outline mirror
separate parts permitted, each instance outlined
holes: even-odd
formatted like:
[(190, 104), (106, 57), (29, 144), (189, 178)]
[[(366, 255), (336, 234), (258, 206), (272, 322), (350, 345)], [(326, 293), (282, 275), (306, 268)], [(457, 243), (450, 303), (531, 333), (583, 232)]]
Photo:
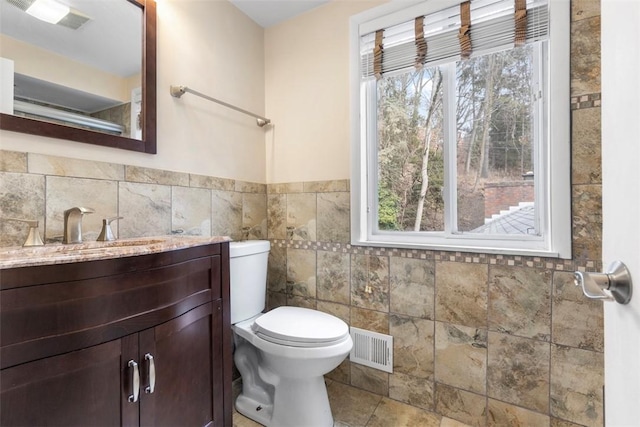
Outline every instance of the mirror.
[(0, 129), (155, 154), (156, 150), (156, 8), (154, 0), (116, 0), (119, 6), (113, 1), (77, 0), (55, 0), (57, 4), (69, 7), (64, 17), (55, 24), (33, 17), (32, 11), (37, 0), (0, 0), (1, 23), (0, 28)]

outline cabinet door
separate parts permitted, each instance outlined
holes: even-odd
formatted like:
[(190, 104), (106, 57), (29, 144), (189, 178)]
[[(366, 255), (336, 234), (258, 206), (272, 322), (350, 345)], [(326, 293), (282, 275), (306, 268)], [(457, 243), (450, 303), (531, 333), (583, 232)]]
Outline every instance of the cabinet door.
[[(221, 299), (200, 306), (170, 321), (151, 329), (140, 333), (140, 361), (142, 365), (142, 376), (140, 407), (140, 423), (144, 426), (222, 426), (223, 416), (222, 338), (221, 334), (222, 310)], [(155, 388), (153, 393), (144, 393), (150, 381), (149, 369), (150, 363), (144, 359), (147, 353), (152, 355), (155, 367)]]
[(113, 426), (120, 425), (122, 420), (121, 404), (122, 384), (121, 378), (122, 351), (121, 340), (116, 340), (107, 343), (80, 350), (19, 365), (0, 371), (0, 426)]

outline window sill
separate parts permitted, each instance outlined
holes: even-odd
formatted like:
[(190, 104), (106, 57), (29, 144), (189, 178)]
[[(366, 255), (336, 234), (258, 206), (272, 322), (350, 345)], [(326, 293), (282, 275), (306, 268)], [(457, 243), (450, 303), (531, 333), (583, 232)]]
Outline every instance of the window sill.
[(502, 246), (498, 247), (494, 247), (486, 245), (471, 246), (467, 245), (449, 243), (445, 244), (429, 243), (416, 243), (376, 240), (358, 240), (352, 239), (351, 246), (359, 246), (389, 248), (411, 249), (437, 251), (458, 252), (485, 254), (539, 257), (548, 258), (571, 259), (571, 254), (562, 254), (557, 251), (549, 250), (542, 248), (528, 248), (506, 247)]

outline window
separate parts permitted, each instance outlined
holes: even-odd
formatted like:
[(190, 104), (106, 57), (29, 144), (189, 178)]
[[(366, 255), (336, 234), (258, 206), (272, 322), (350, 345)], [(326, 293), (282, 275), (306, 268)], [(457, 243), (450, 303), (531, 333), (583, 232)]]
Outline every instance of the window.
[(569, 2), (553, 0), (474, 0), (470, 2), (449, 1), (425, 1), (411, 5), (390, 3), (351, 18), (352, 150), (352, 244), (363, 245), (513, 254), (571, 258), (570, 200), (569, 79)]

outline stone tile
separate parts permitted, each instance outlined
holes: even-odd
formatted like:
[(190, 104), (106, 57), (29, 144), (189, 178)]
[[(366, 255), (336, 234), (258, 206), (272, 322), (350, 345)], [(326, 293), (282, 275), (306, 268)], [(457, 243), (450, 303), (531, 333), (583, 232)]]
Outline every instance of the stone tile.
[(242, 216), (242, 234), (243, 240), (263, 239), (267, 239), (267, 205), (266, 194), (243, 193), (242, 196), (243, 201)]
[(127, 182), (119, 182), (118, 198), (119, 214), (124, 218), (120, 220), (120, 238), (166, 235), (171, 233), (171, 190), (170, 186)]
[(319, 300), (317, 303), (317, 310), (330, 314), (342, 320), (349, 325), (350, 319), (350, 310), (348, 305), (346, 305), (324, 301)]
[[(6, 218), (12, 218), (34, 220), (38, 220), (40, 237), (45, 240), (45, 177), (41, 175), (34, 175), (18, 173), (0, 172), (0, 216), (6, 220), (0, 220), (0, 246), (21, 246), (25, 241), (29, 232), (29, 228), (26, 224), (15, 221), (7, 221)], [(3, 154), (8, 152), (3, 150)]]
[(576, 21), (593, 17), (600, 16), (600, 0), (573, 0), (571, 3), (571, 9), (572, 21)]
[(127, 165), (125, 168), (125, 177), (126, 181), (132, 182), (163, 185), (184, 186), (189, 186), (189, 174), (149, 168)]
[(241, 193), (227, 191), (211, 190), (212, 222), (211, 232), (213, 236), (221, 235), (230, 237), (235, 240), (242, 240), (242, 214), (243, 202)]
[(285, 293), (275, 292), (267, 292), (267, 309), (268, 311), (278, 307), (287, 305), (287, 297)]
[(315, 298), (292, 295), (287, 295), (287, 305), (290, 306), (299, 307), (303, 308), (316, 309), (317, 305), (317, 301)]
[(488, 344), (487, 396), (540, 412), (547, 413), (549, 409), (549, 372), (550, 344), (529, 339), (489, 331)]
[(350, 258), (349, 254), (339, 252), (317, 251), (317, 286), (318, 298), (324, 300), (338, 302), (344, 304), (350, 304)]
[(444, 323), (435, 322), (435, 381), (466, 390), (484, 394), (486, 390), (487, 358), (487, 331), (485, 330)]
[(490, 330), (546, 341), (550, 341), (551, 329), (551, 285), (552, 275), (550, 271), (523, 267), (501, 266), (491, 266), (489, 273), (489, 307), (488, 318)]
[(281, 239), (283, 240), (287, 238), (286, 231), (286, 195), (282, 194), (267, 194), (267, 235), (269, 239)]
[(271, 292), (278, 292), (287, 293), (287, 247), (274, 244), (271, 244), (268, 261), (268, 290)]
[[(91, 208), (96, 212), (92, 214), (84, 214), (82, 222), (83, 241), (95, 241), (102, 229), (102, 219), (118, 215), (118, 185), (116, 181), (50, 176), (46, 176), (46, 234), (47, 240), (62, 241), (64, 229), (64, 211), (72, 207), (82, 207)], [(126, 217), (117, 223), (112, 223), (114, 235), (124, 237), (123, 226), (127, 218), (130, 224), (135, 219), (124, 213), (121, 204), (120, 216)], [(170, 207), (170, 200), (166, 205)], [(147, 219), (149, 223), (153, 219)], [(138, 233), (135, 237), (142, 235)]]
[(572, 189), (572, 201), (573, 257), (576, 260), (600, 260), (602, 257), (601, 245), (602, 247), (602, 189), (601, 185), (574, 185)]
[(316, 299), (316, 253), (312, 250), (287, 248), (287, 294)]
[(315, 192), (319, 193), (328, 192), (349, 192), (349, 180), (329, 180), (327, 181), (311, 181), (303, 183), (303, 192)]
[(236, 180), (235, 183), (235, 191), (245, 193), (266, 194), (266, 184), (257, 183), (253, 182), (249, 182)]
[(389, 373), (355, 363), (351, 363), (350, 366), (351, 383), (352, 385), (382, 396), (387, 396), (389, 387)]
[(250, 419), (239, 413), (234, 409), (233, 416), (232, 415), (233, 421), (233, 427), (262, 427), (262, 425)]
[(453, 419), (445, 417), (443, 417), (440, 424), (440, 427), (469, 427), (469, 425)]
[(556, 418), (551, 417), (550, 427), (583, 427), (583, 426), (564, 420), (563, 420)]
[(317, 210), (316, 203), (316, 194), (310, 193), (302, 193), (298, 194), (287, 194), (287, 238), (291, 240), (316, 241), (316, 214)]
[(347, 358), (336, 368), (332, 371), (325, 375), (326, 378), (336, 381), (338, 381), (344, 384), (350, 384), (351, 380), (350, 369), (351, 371), (350, 362), (348, 358)]
[(410, 426), (431, 427), (440, 427), (441, 416), (387, 398), (383, 398), (373, 414), (367, 426), (368, 427)]
[(586, 426), (603, 426), (603, 395), (604, 373), (604, 357), (602, 353), (568, 347), (553, 345), (551, 351), (551, 406), (550, 411), (553, 416)]
[(364, 427), (371, 416), (382, 397), (366, 391), (357, 389), (334, 381), (327, 388), (330, 404), (335, 422), (341, 422), (351, 427)]
[(573, 22), (571, 26), (571, 96), (585, 94), (597, 93), (601, 92), (601, 83), (600, 79), (601, 71), (600, 21), (600, 16), (593, 17)]
[(394, 352), (394, 373), (402, 373), (425, 379), (433, 380), (434, 368), (434, 322), (429, 320), (396, 315), (391, 315), (389, 332), (394, 338), (393, 342)]
[(487, 295), (488, 265), (451, 262), (436, 262), (436, 289), (435, 318), (440, 321), (478, 328), (487, 328)]
[(435, 279), (434, 262), (430, 261), (397, 257), (390, 257), (390, 308), (391, 312), (433, 320), (434, 319)]
[(572, 166), (572, 184), (596, 184), (602, 182), (601, 147), (601, 107), (585, 108), (572, 111), (572, 152), (571, 156)]
[(336, 192), (332, 193), (321, 193), (317, 195), (317, 240), (323, 242), (342, 242), (346, 243), (350, 242), (350, 194), (347, 192)]
[(28, 173), (27, 160), (27, 153), (5, 150), (0, 150), (0, 172)]
[(211, 224), (212, 212), (211, 191), (206, 189), (183, 187), (172, 187), (172, 233), (179, 233), (184, 235), (211, 236)]
[(230, 192), (235, 190), (235, 180), (194, 174), (189, 174), (189, 180), (190, 178), (189, 185), (192, 187), (201, 188), (205, 188), (213, 190), (229, 191)]
[(109, 180), (124, 180), (124, 176), (125, 166), (118, 164), (76, 159), (38, 154), (29, 154), (28, 158), (29, 172), (39, 174), (70, 177), (91, 178)]
[(267, 184), (267, 192), (270, 194), (280, 194), (295, 193), (299, 193), (303, 192), (303, 182), (297, 182), (293, 183), (287, 183)]
[(413, 376), (400, 373), (394, 373), (389, 376), (389, 397), (391, 398), (425, 410), (434, 410), (434, 404), (435, 384), (422, 378), (418, 378)]
[(474, 426), (486, 426), (486, 397), (481, 395), (465, 391), (436, 382), (436, 387), (435, 402), (436, 412), (442, 415), (465, 423)]
[(586, 298), (583, 294), (581, 288), (574, 286), (573, 273), (555, 271), (554, 276), (552, 338), (552, 342), (559, 344), (591, 350), (604, 352), (604, 315), (602, 302)]
[(389, 311), (389, 258), (378, 256), (351, 254), (351, 305), (364, 308), (387, 312)]
[(509, 426), (518, 427), (523, 426), (550, 427), (550, 420), (549, 416), (532, 411), (492, 399), (488, 399), (488, 425), (498, 427)]
[(357, 328), (368, 330), (389, 335), (389, 314), (387, 313), (364, 309), (351, 306), (350, 317), (351, 322), (350, 325)]

